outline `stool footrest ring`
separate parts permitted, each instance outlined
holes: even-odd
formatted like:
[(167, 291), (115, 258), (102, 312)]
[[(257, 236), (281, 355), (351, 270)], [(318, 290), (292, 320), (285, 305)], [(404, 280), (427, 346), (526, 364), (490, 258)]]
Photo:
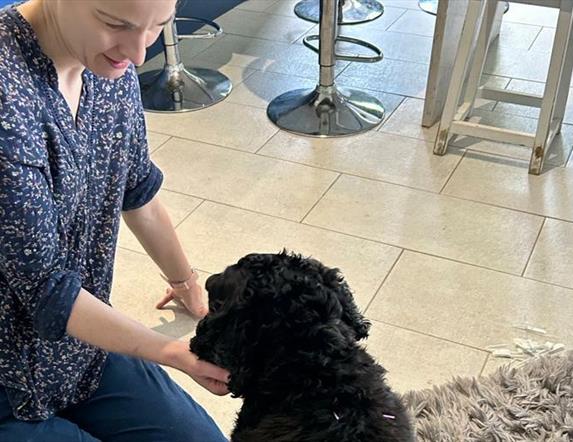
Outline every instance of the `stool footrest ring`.
[[(341, 54), (335, 53), (335, 58), (339, 60), (372, 63), (380, 61), (383, 59), (383, 53), (377, 46), (362, 40), (351, 37), (341, 36), (336, 37), (336, 42), (342, 42), (354, 44), (363, 47), (372, 51), (375, 54), (371, 56), (363, 55), (357, 55)], [(309, 42), (319, 40), (320, 36), (318, 35), (311, 35), (303, 38), (303, 44), (315, 52), (319, 54), (319, 48)]]
[(212, 32), (206, 32), (194, 34), (178, 35), (178, 40), (187, 39), (208, 39), (215, 38), (221, 35), (223, 31), (220, 25), (213, 21), (206, 19), (198, 17), (176, 17), (174, 22), (190, 22), (203, 24), (215, 30)]

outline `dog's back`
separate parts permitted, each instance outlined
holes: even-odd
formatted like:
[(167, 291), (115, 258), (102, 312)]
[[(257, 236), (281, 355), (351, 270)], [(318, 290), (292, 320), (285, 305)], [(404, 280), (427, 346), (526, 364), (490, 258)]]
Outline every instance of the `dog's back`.
[(358, 348), (351, 357), (337, 366), (325, 367), (310, 378), (306, 378), (285, 391), (278, 390), (273, 394), (268, 393), (260, 397), (255, 393), (246, 397), (231, 439), (234, 442), (296, 442), (410, 442), (414, 440), (411, 431), (408, 416), (398, 397), (389, 389), (384, 380), (384, 369), (373, 361), (371, 357), (362, 349)]

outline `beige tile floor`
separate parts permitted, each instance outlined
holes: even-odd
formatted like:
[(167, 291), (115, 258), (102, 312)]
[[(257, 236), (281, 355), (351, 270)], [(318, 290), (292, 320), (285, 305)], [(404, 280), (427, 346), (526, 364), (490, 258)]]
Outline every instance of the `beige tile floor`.
[[(189, 66), (210, 66), (230, 75), (235, 87), (227, 101), (202, 111), (173, 115), (147, 113), (151, 156), (166, 174), (162, 194), (187, 254), (203, 278), (253, 251), (276, 252), (284, 247), (314, 256), (342, 270), (354, 291), (359, 307), (374, 324), (366, 346), (389, 371), (389, 380), (398, 391), (422, 388), (448, 380), (452, 375), (477, 375), (491, 371), (499, 362), (490, 357), (485, 347), (521, 336), (512, 326), (523, 321), (547, 329), (570, 347), (573, 343), (570, 322), (573, 314), (573, 160), (570, 156), (573, 143), (573, 104), (569, 103), (563, 134), (544, 174), (538, 177), (527, 175), (528, 150), (521, 147), (461, 138), (444, 158), (431, 154), (436, 129), (420, 127), (434, 18), (418, 10), (416, 0), (387, 0), (383, 19), (351, 29), (347, 33), (376, 41), (387, 54), (380, 64), (365, 65), (338, 63), (339, 83), (364, 88), (383, 101), (388, 111), (382, 126), (361, 136), (325, 140), (301, 137), (282, 132), (267, 120), (265, 108), (270, 99), (285, 90), (313, 86), (317, 76), (316, 57), (301, 45), (300, 36), (317, 28), (293, 16), (294, 0), (248, 0), (220, 19), (228, 33), (218, 40), (206, 42), (186, 41), (181, 44), (183, 58)], [(555, 14), (547, 9), (512, 5), (504, 20), (501, 36), (486, 66), (487, 79), (500, 87), (537, 92), (542, 88), (554, 31)], [(157, 270), (133, 236), (122, 226), (117, 256), (113, 300), (116, 307), (158, 331), (186, 340), (193, 335), (196, 322), (175, 306), (159, 312), (152, 307), (165, 288)], [(228, 434), (241, 401), (211, 396), (182, 374), (170, 370), (177, 381), (200, 401)], [(479, 106), (481, 118), (511, 127), (531, 128), (535, 123), (535, 110), (483, 101)], [(161, 56), (146, 66), (161, 65)]]

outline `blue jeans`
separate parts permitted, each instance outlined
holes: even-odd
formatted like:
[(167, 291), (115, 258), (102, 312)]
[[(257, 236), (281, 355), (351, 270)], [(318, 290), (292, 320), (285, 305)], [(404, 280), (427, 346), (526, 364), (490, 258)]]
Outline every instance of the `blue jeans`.
[(56, 416), (44, 421), (20, 421), (14, 418), (5, 390), (0, 386), (0, 441), (11, 442), (223, 442), (227, 441), (214, 422), (203, 409), (184, 391), (168, 377), (167, 373), (155, 364), (116, 354), (109, 354), (99, 387), (92, 397), (80, 404), (65, 409)]

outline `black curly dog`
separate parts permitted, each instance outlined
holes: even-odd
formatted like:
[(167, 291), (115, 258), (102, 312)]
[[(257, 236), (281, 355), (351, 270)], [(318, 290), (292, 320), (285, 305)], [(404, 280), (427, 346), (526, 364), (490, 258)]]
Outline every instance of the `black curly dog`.
[(201, 358), (225, 368), (231, 373), (229, 388), (234, 396), (245, 398), (230, 439), (234, 442), (357, 442), (412, 441), (413, 437), (408, 417), (401, 402), (385, 383), (385, 370), (356, 342), (366, 337), (370, 324), (358, 311), (349, 288), (338, 270), (327, 268), (316, 260), (282, 252), (278, 254), (249, 254), (221, 273), (208, 278), (206, 285), (209, 295), (209, 313), (197, 326), (196, 336), (191, 340), (190, 349)]

